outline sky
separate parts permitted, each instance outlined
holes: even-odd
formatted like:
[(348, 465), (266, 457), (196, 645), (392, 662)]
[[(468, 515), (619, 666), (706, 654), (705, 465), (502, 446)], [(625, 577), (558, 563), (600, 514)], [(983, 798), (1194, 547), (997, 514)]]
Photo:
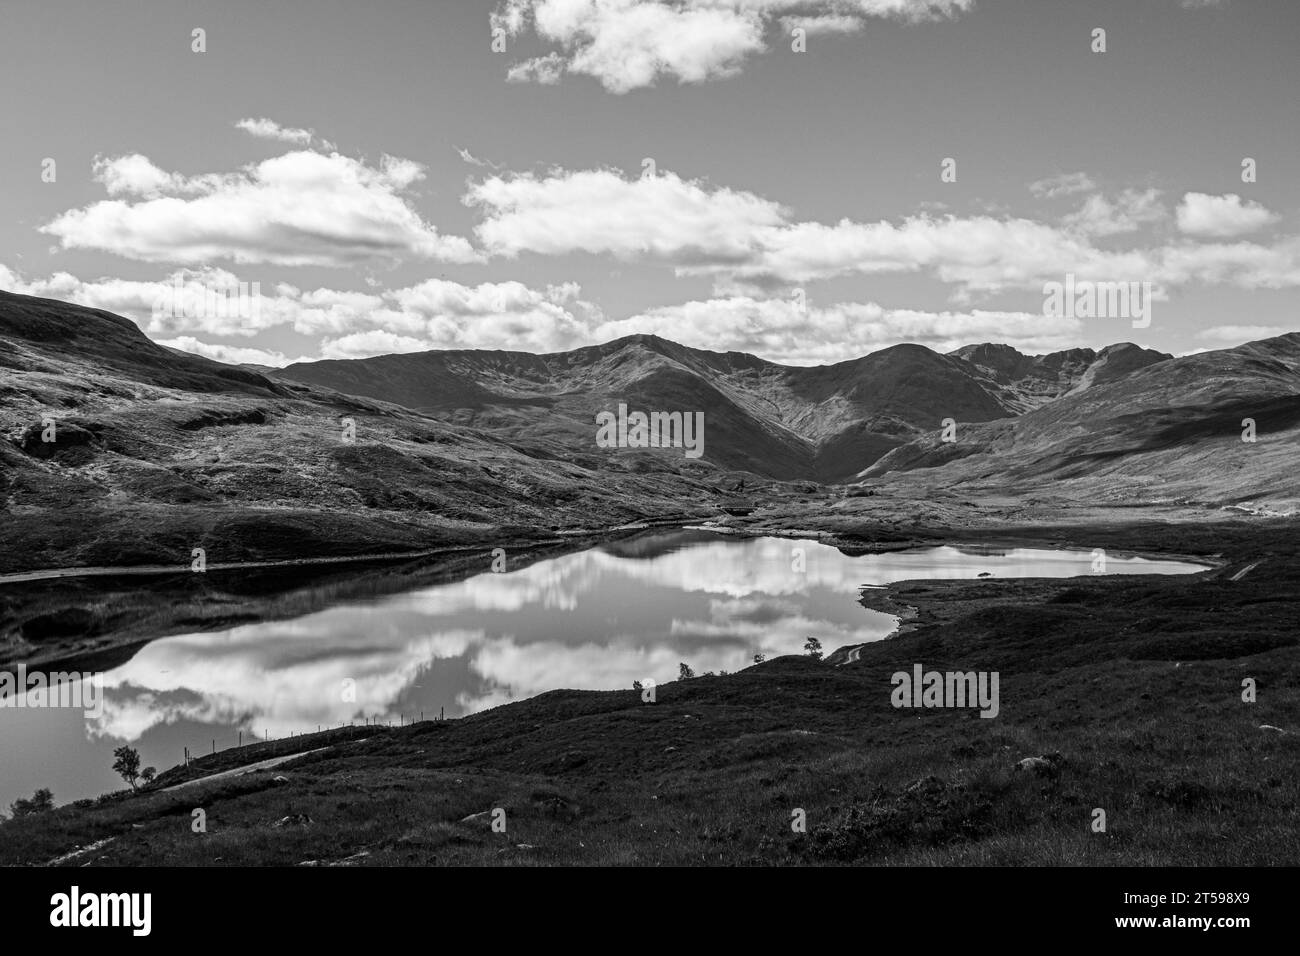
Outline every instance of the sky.
[[(453, 347), (555, 352), (637, 333), (799, 365), (834, 363), (906, 341), (945, 351), (970, 343), (999, 341), (1030, 353), (1127, 341), (1181, 355), (1294, 331), (1300, 292), (1300, 3), (1281, 0), (384, 0), (366, 4), (336, 0), (4, 0), (0, 16), (0, 289), (70, 300), (132, 317), (154, 341), (223, 361), (268, 364)], [(1051, 310), (1047, 288), (1071, 281), (1139, 284), (1147, 317)]]

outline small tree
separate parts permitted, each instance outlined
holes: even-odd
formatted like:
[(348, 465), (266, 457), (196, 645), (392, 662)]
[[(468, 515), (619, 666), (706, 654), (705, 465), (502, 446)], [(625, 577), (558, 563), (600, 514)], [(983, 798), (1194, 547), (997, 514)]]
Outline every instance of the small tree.
[(124, 745), (114, 750), (115, 761), (111, 768), (122, 777), (129, 785), (134, 792), (137, 788), (136, 780), (140, 778), (140, 769), (141, 759), (138, 751), (128, 746)]
[(642, 682), (638, 680), (634, 680), (632, 685), (633, 689), (639, 691), (643, 689)]
[(753, 664), (760, 664), (764, 662), (766, 658), (764, 653), (756, 653), (753, 658)]
[(141, 771), (141, 778), (144, 782), (146, 784), (152, 783), (157, 774), (157, 769), (151, 766)]
[(679, 679), (683, 680), (693, 678), (695, 675), (693, 671), (686, 663), (683, 662), (679, 664)]
[(47, 788), (36, 789), (32, 798), (19, 798), (10, 805), (10, 812), (13, 818), (31, 815), (48, 811), (53, 808), (54, 804), (51, 790)]
[(810, 636), (805, 643), (804, 648), (813, 659), (819, 660), (823, 657), (822, 645), (818, 639)]

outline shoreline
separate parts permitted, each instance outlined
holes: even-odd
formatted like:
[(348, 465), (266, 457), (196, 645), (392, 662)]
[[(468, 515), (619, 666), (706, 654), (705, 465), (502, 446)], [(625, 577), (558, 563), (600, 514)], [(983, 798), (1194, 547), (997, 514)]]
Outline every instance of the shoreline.
[[(5, 599), (3, 632), (9, 644), (0, 644), (0, 669), (22, 665), (49, 668), (111, 661), (156, 639), (190, 631), (216, 630), (235, 624), (287, 619), (366, 595), (382, 595), (471, 577), (484, 548), (505, 547), (515, 567), (655, 529), (697, 530), (738, 537), (808, 538), (851, 555), (892, 553), (928, 546), (1093, 548), (1100, 538), (1131, 535), (1135, 528), (1125, 521), (1068, 526), (990, 522), (982, 527), (918, 528), (908, 535), (867, 523), (851, 531), (769, 527), (762, 522), (733, 517), (718, 525), (676, 516), (539, 538), (490, 539), (415, 551), (210, 564), (202, 574), (183, 568), (148, 566), (50, 569), (0, 576), (0, 599)], [(232, 575), (263, 571), (306, 572), (298, 581), (286, 579), (282, 588), (242, 602), (201, 589), (210, 581), (230, 584)], [(1220, 552), (1136, 543), (1133, 547), (1107, 549), (1116, 555), (1202, 564), (1209, 573), (1229, 564)], [(22, 639), (22, 633), (49, 620), (51, 629), (66, 621), (73, 633), (34, 642)], [(114, 599), (126, 607), (126, 620), (87, 617), (84, 608), (113, 603)], [(893, 611), (866, 601), (860, 590), (860, 604), (901, 619), (892, 637), (907, 625), (905, 603)], [(903, 581), (884, 585), (873, 602), (890, 601)], [(1201, 522), (1168, 524), (1163, 530), (1205, 529)], [(183, 626), (167, 619), (172, 607), (184, 611)], [(1271, 523), (1280, 519), (1234, 519), (1233, 525)], [(125, 586), (143, 578), (148, 584)]]

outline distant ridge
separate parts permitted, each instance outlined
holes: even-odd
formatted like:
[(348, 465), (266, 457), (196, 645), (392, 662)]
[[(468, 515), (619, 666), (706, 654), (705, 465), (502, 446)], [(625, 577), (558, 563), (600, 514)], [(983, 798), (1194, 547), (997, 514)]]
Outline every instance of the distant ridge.
[(1122, 343), (1099, 352), (1082, 349), (1030, 357), (1008, 346), (975, 345), (944, 355), (920, 345), (903, 344), (832, 365), (812, 367), (784, 366), (743, 352), (717, 352), (690, 348), (653, 335), (631, 335), (598, 345), (547, 354), (478, 350), (440, 350), (348, 360), (329, 360), (289, 365), (272, 376), (390, 402), (506, 434), (530, 433), (588, 443), (595, 414), (621, 401), (646, 409), (705, 411), (708, 437), (707, 458), (727, 468), (751, 470), (776, 479), (847, 480), (895, 448), (938, 426), (944, 418), (981, 423), (1011, 416), (1097, 382), (1113, 380), (1171, 356)]

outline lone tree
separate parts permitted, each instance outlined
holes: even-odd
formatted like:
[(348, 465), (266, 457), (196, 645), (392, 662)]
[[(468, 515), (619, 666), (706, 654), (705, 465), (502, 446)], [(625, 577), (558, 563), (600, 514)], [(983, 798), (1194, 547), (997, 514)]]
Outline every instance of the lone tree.
[(819, 660), (823, 657), (822, 645), (818, 639), (810, 636), (805, 643), (804, 648), (813, 659)]
[(679, 679), (687, 679), (694, 678), (695, 675), (693, 671), (686, 663), (683, 662), (679, 664)]
[(115, 761), (111, 768), (117, 773), (128, 783), (134, 792), (137, 788), (137, 781), (140, 776), (140, 769), (141, 759), (138, 751), (128, 746), (124, 745), (114, 750)]
[(147, 784), (151, 783), (155, 778), (157, 774), (157, 771), (155, 767), (150, 766), (141, 771), (140, 778)]
[(36, 789), (32, 798), (19, 798), (10, 804), (10, 812), (13, 818), (31, 815), (48, 811), (53, 808), (54, 804), (51, 790), (47, 788)]
[(761, 653), (756, 653), (753, 658), (753, 663), (758, 664), (762, 663), (766, 660), (765, 654)]

